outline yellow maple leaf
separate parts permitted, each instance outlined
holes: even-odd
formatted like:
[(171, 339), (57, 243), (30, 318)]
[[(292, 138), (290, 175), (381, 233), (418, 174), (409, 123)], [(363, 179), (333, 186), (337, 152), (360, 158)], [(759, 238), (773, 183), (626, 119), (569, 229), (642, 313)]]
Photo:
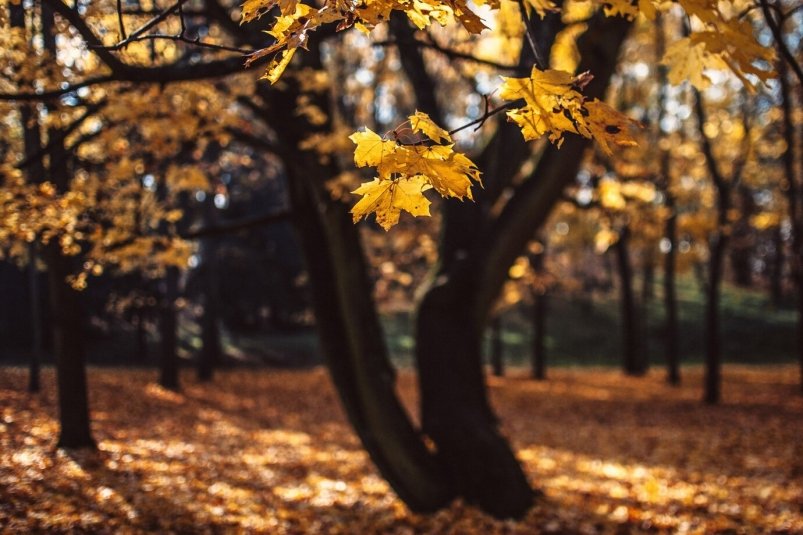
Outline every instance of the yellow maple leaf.
[(507, 110), (508, 117), (519, 125), (526, 140), (533, 140), (547, 134), (551, 142), (561, 145), (564, 133), (569, 132), (596, 139), (605, 153), (612, 154), (611, 145), (627, 146), (636, 145), (635, 141), (629, 133), (629, 129), (636, 123), (598, 100), (588, 101), (578, 90), (590, 79), (586, 73), (575, 77), (568, 72), (551, 69), (543, 71), (534, 66), (530, 78), (503, 78), (504, 82), (499, 95), (506, 100), (524, 99), (526, 106)]
[(535, 10), (542, 20), (548, 12), (556, 12), (560, 11), (556, 4), (550, 0), (527, 0), (524, 3), (525, 11), (528, 17), (529, 17), (532, 10)]
[(413, 115), (409, 116), (410, 123), (411, 127), (414, 132), (422, 133), (434, 141), (438, 143), (445, 141), (451, 144), (452, 140), (450, 135), (447, 131), (436, 124), (429, 116), (429, 115), (423, 112), (416, 111)]
[(354, 152), (354, 162), (359, 167), (369, 166), (376, 167), (380, 166), (387, 157), (393, 155), (396, 151), (398, 146), (395, 142), (384, 139), (370, 129), (366, 128), (364, 132), (355, 132), (349, 138), (357, 145)]
[(630, 134), (630, 130), (639, 123), (595, 98), (592, 102), (586, 102), (584, 106), (588, 113), (586, 120), (591, 136), (599, 145), (603, 152), (609, 156), (613, 156), (612, 144), (620, 147), (637, 145), (635, 138)]
[(376, 213), (376, 221), (386, 231), (398, 223), (401, 211), (406, 211), (415, 216), (429, 216), (430, 201), (424, 197), (423, 192), (431, 187), (426, 176), (417, 175), (409, 178), (402, 178), (385, 180), (378, 178), (363, 184), (351, 193), (363, 196), (351, 210), (355, 223), (372, 213)]

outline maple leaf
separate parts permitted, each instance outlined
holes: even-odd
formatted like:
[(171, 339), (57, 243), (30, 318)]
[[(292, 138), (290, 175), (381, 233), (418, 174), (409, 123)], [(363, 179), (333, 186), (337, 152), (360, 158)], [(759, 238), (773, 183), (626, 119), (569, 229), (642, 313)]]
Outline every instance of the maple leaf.
[(560, 11), (556, 4), (551, 0), (526, 0), (524, 3), (525, 10), (528, 17), (531, 15), (533, 9), (539, 16), (542, 20), (549, 12), (558, 12)]
[(351, 193), (364, 196), (355, 205), (351, 211), (355, 223), (371, 213), (375, 213), (377, 223), (386, 231), (398, 223), (401, 211), (405, 210), (414, 216), (429, 216), (430, 201), (424, 197), (423, 192), (431, 187), (427, 177), (419, 175), (408, 178), (402, 178), (387, 180), (376, 178), (372, 181), (363, 184)]
[[(480, 171), (470, 159), (462, 154), (454, 151), (454, 143), (425, 145), (421, 143), (407, 145), (385, 139), (369, 129), (362, 132), (357, 132), (348, 137), (356, 144), (354, 155), (355, 164), (359, 167), (369, 166), (377, 168), (378, 176), (373, 182), (364, 184), (352, 193), (367, 195), (354, 206), (355, 222), (368, 213), (377, 212), (377, 219), (385, 229), (397, 223), (400, 210), (404, 209), (414, 215), (429, 215), (429, 201), (426, 201), (426, 211), (422, 208), (424, 202), (423, 191), (431, 187), (444, 197), (466, 198), (472, 199), (471, 187), (473, 182), (480, 183)], [(450, 134), (434, 123), (425, 113), (417, 112), (409, 118), (414, 131), (423, 134), (428, 142), (451, 140)], [(393, 204), (394, 194), (403, 199), (403, 205)], [(398, 182), (402, 185), (390, 185)], [(421, 186), (416, 189), (413, 184)]]
[(434, 141), (439, 143), (443, 141), (451, 143), (452, 139), (449, 133), (444, 129), (439, 126), (430, 118), (428, 114), (422, 112), (416, 111), (413, 115), (409, 116), (411, 127), (413, 131), (422, 133)]
[(397, 144), (392, 141), (386, 140), (371, 130), (367, 128), (362, 132), (355, 132), (349, 138), (357, 145), (354, 152), (354, 162), (358, 167), (371, 166), (376, 167), (382, 164), (385, 159), (396, 152)]
[(614, 109), (598, 99), (586, 102), (584, 106), (588, 113), (586, 120), (591, 136), (599, 145), (603, 152), (609, 156), (613, 156), (612, 145), (621, 146), (638, 146), (637, 142), (630, 132), (634, 126), (638, 126), (637, 122)]
[(586, 73), (576, 76), (564, 71), (554, 70), (542, 71), (534, 66), (529, 78), (503, 78), (504, 82), (499, 95), (506, 100), (524, 99), (526, 106), (507, 110), (508, 117), (520, 126), (525, 140), (535, 140), (546, 134), (553, 143), (560, 147), (565, 132), (573, 133), (597, 140), (605, 153), (611, 155), (611, 144), (622, 146), (631, 146), (637, 144), (628, 131), (636, 123), (619, 112), (597, 100), (589, 101), (577, 90), (589, 82), (590, 76)]

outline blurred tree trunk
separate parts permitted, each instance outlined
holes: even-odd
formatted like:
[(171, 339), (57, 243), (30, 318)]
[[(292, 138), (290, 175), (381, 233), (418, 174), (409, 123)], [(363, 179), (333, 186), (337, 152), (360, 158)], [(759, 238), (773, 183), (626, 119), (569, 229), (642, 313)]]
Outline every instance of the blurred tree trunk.
[(783, 305), (783, 285), (785, 257), (784, 252), (784, 241), (781, 224), (779, 224), (773, 230), (773, 247), (772, 268), (770, 274), (769, 286), (771, 303), (776, 309)]
[[(537, 380), (546, 380), (546, 350), (545, 337), (546, 319), (548, 311), (548, 289), (546, 284), (542, 282), (539, 288), (534, 288), (532, 292), (533, 304), (531, 317), (532, 325), (531, 372), (532, 377)], [(542, 237), (539, 241), (541, 242), (541, 250), (530, 255), (530, 261), (537, 277), (543, 277), (545, 272), (546, 240)]]
[[(672, 385), (679, 385), (681, 381), (680, 366), (678, 311), (676, 288), (677, 224), (677, 214), (675, 208), (675, 198), (667, 188), (665, 204), (670, 213), (665, 223), (664, 237), (667, 244), (664, 263), (663, 297), (666, 316), (664, 329), (665, 343), (665, 351), (667, 367), (667, 381)], [(665, 156), (667, 163), (669, 156)]]
[(727, 243), (726, 234), (716, 231), (710, 242), (709, 276), (707, 290), (705, 314), (706, 336), (706, 351), (704, 389), (704, 399), (706, 403), (715, 404), (720, 401), (721, 365), (720, 327), (719, 311), (720, 289), (722, 277), (724, 255)]
[[(667, 382), (672, 385), (679, 385), (681, 381), (680, 368), (678, 313), (676, 285), (677, 231), (677, 218), (676, 201), (672, 186), (670, 162), (670, 151), (668, 146), (662, 146), (660, 157), (660, 175), (657, 181), (658, 186), (664, 197), (664, 205), (669, 213), (664, 225), (664, 260), (663, 297), (665, 312), (664, 334), (665, 356), (667, 367)], [(657, 12), (655, 21), (656, 41), (656, 60), (659, 89), (657, 130), (659, 147), (664, 139), (661, 124), (665, 118), (668, 98), (668, 67), (660, 63), (665, 53), (666, 45), (664, 22), (661, 14)]]
[(733, 225), (733, 229), (730, 238), (730, 264), (734, 282), (740, 287), (752, 287), (753, 277), (752, 256), (755, 245), (755, 230), (752, 226), (750, 220), (757, 210), (752, 189), (741, 183), (738, 189), (739, 205), (739, 218)]
[[(91, 432), (83, 338), (83, 323), (78, 294), (67, 281), (73, 270), (71, 261), (63, 252), (58, 240), (53, 240), (43, 248), (42, 255), (47, 267), (49, 284), (50, 302), (54, 333), (53, 338), (56, 361), (56, 373), (60, 428), (57, 446), (67, 448), (96, 448)], [(63, 137), (57, 128), (48, 131), (49, 147), (47, 153), (48, 168), (41, 170), (60, 194), (66, 192), (70, 185), (70, 175)], [(40, 30), (44, 49), (55, 56), (56, 48), (54, 14), (48, 5), (42, 5)], [(11, 3), (12, 19), (20, 20), (24, 28), (24, 16), (14, 13), (16, 7)], [(49, 112), (56, 113), (57, 103), (48, 103)], [(33, 140), (35, 133), (29, 129), (26, 136)]]
[(179, 272), (177, 267), (168, 267), (162, 282), (163, 286), (160, 308), (159, 330), (160, 334), (160, 372), (159, 383), (162, 387), (173, 390), (180, 390), (179, 369), (179, 363), (177, 351), (178, 342), (176, 301), (178, 297)]
[(633, 289), (633, 271), (629, 253), (630, 229), (627, 223), (620, 227), (618, 240), (614, 245), (619, 276), (621, 312), (623, 364), (623, 370), (627, 375), (644, 375), (648, 369), (641, 349), (638, 310)]
[(745, 137), (742, 158), (734, 163), (731, 177), (725, 177), (716, 161), (711, 143), (704, 130), (706, 119), (705, 109), (701, 93), (697, 90), (693, 89), (695, 111), (697, 118), (698, 133), (708, 172), (714, 186), (716, 194), (717, 226), (709, 241), (709, 264), (706, 291), (706, 310), (705, 314), (706, 340), (705, 374), (704, 379), (704, 401), (709, 404), (715, 404), (720, 401), (721, 375), (721, 362), (720, 317), (719, 311), (720, 291), (723, 275), (725, 254), (730, 236), (729, 218), (732, 202), (732, 191), (739, 186), (749, 151), (749, 142), (750, 130), (746, 118), (744, 119)]
[(495, 315), (491, 323), (491, 362), (493, 375), (499, 377), (504, 376), (504, 357), (503, 352), (504, 352), (502, 336), (503, 325), (501, 312)]
[[(215, 368), (219, 365), (221, 358), (221, 351), (219, 309), (219, 277), (217, 256), (219, 239), (211, 235), (202, 239), (201, 250), (202, 262), (201, 285), (203, 289), (203, 310), (201, 320), (202, 347), (199, 355), (197, 371), (198, 379), (203, 382), (212, 380)], [(205, 225), (211, 227), (217, 224), (213, 196), (209, 195), (204, 207), (205, 215)]]
[[(795, 171), (796, 147), (798, 148), (797, 158), (803, 157), (803, 136), (798, 135), (797, 143), (794, 117), (793, 100), (789, 79), (789, 67), (783, 57), (777, 63), (778, 76), (780, 91), (784, 140), (786, 145), (782, 158), (784, 168), (785, 186), (789, 216), (792, 224), (791, 229), (792, 252), (791, 257), (792, 276), (797, 292), (797, 347), (800, 370), (800, 393), (803, 394), (803, 209), (801, 195), (801, 179)], [(781, 240), (776, 240), (776, 256), (780, 257), (783, 249)], [(776, 271), (777, 286), (780, 290), (782, 268)], [(799, 81), (798, 91), (803, 93), (803, 82)], [(776, 46), (780, 55), (780, 45), (776, 41)], [(781, 265), (776, 258), (776, 264)], [(777, 234), (780, 236), (780, 227)]]
[(31, 332), (32, 336), (28, 388), (28, 392), (39, 392), (41, 387), (40, 372), (40, 365), (43, 353), (42, 313), (41, 306), (41, 292), (39, 274), (37, 267), (38, 257), (37, 249), (35, 243), (29, 246), (29, 262), (27, 267), (29, 279), (29, 294), (31, 310)]

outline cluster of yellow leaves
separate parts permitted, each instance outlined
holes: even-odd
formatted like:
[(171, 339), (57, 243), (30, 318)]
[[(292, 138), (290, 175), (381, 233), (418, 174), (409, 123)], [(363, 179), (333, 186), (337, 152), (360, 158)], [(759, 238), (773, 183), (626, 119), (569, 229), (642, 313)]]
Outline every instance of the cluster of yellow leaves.
[(386, 230), (398, 223), (400, 212), (404, 210), (415, 216), (429, 215), (430, 202), (422, 193), (431, 188), (444, 197), (467, 198), (472, 199), (471, 187), (473, 182), (480, 183), (480, 172), (472, 161), (464, 155), (454, 151), (454, 144), (449, 133), (435, 124), (428, 115), (422, 112), (417, 112), (409, 117), (411, 133), (419, 135), (419, 139), (409, 144), (403, 143), (401, 138), (391, 140), (385, 139), (369, 129), (352, 134), (350, 138), (356, 145), (354, 160), (358, 167), (376, 167), (378, 175), (373, 181), (364, 184), (353, 192), (364, 197), (350, 210), (356, 222), (371, 213), (376, 213), (377, 222)]
[[(750, 21), (739, 16), (739, 6), (746, 7), (744, 2), (719, 2), (715, 0), (678, 0), (680, 4), (688, 15), (699, 23), (700, 29), (694, 29), (692, 34), (673, 43), (668, 47), (662, 61), (670, 67), (668, 75), (669, 81), (675, 85), (687, 80), (699, 89), (704, 89), (710, 85), (710, 80), (705, 74), (706, 69), (729, 70), (742, 81), (748, 89), (753, 89), (755, 84), (746, 76), (751, 75), (761, 82), (765, 82), (774, 75), (771, 64), (774, 57), (774, 50), (761, 45), (756, 41)], [(765, 66), (756, 66), (757, 61), (765, 61)]]
[[(25, 393), (26, 377), (23, 369), (0, 368), (0, 524), (10, 533), (61, 532), (189, 533), (203, 531), (272, 533), (433, 533), (529, 534), (534, 533), (795, 533), (803, 531), (800, 500), (803, 495), (803, 460), (798, 451), (803, 399), (796, 394), (794, 367), (759, 369), (733, 366), (724, 370), (725, 405), (710, 408), (699, 405), (700, 368), (686, 369), (683, 387), (667, 387), (659, 370), (643, 378), (626, 378), (617, 371), (597, 369), (553, 369), (547, 382), (526, 381), (521, 370), (504, 379), (490, 378), (491, 397), (529, 478), (544, 494), (522, 521), (497, 521), (460, 502), (429, 516), (410, 514), (377, 473), (346, 420), (325, 371), (231, 371), (221, 373), (213, 385), (187, 381), (181, 394), (154, 385), (152, 370), (89, 369), (89, 380), (98, 453), (53, 451), (57, 435), (55, 378), (51, 370), (45, 370), (41, 395)], [(407, 406), (415, 405), (414, 375), (402, 370), (398, 387)]]
[[(367, 0), (359, 3), (342, 0), (326, 0), (317, 7), (294, 0), (246, 0), (243, 5), (241, 22), (246, 23), (257, 19), (275, 7), (279, 8), (280, 13), (267, 33), (275, 39), (275, 43), (248, 56), (248, 63), (275, 53), (263, 77), (273, 83), (277, 81), (289, 64), (298, 48), (305, 48), (311, 32), (326, 24), (338, 23), (337, 29), (342, 30), (354, 26), (363, 31), (368, 32), (377, 25), (388, 20), (393, 11), (402, 11), (421, 30), (435, 22), (443, 26), (453, 20), (458, 21), (469, 33), (478, 34), (486, 27), (478, 15), (471, 11), (466, 0)], [(537, 6), (545, 0), (533, 0)]]
[(500, 90), (500, 97), (508, 101), (525, 100), (525, 106), (507, 111), (508, 117), (520, 127), (526, 140), (535, 140), (547, 134), (551, 142), (561, 145), (564, 133), (568, 132), (595, 139), (605, 154), (613, 155), (612, 145), (623, 146), (635, 146), (637, 141), (628, 133), (636, 122), (597, 99), (589, 101), (579, 92), (591, 79), (587, 73), (576, 76), (564, 71), (550, 69), (543, 71), (534, 66), (529, 78), (503, 78), (504, 82)]
[(0, 259), (4, 256), (20, 257), (26, 254), (25, 245), (38, 240), (45, 244), (57, 238), (64, 253), (70, 255), (80, 252), (79, 241), (84, 237), (82, 217), (88, 205), (88, 198), (81, 191), (70, 191), (64, 194), (58, 194), (52, 184), (46, 182), (38, 184), (24, 183), (18, 171), (14, 170), (0, 170), (0, 245)]

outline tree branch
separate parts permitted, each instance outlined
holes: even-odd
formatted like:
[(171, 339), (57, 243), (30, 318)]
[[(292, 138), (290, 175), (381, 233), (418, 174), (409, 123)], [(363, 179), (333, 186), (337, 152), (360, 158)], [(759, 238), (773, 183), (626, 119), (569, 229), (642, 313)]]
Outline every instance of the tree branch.
[(213, 226), (196, 228), (179, 234), (181, 238), (188, 239), (195, 239), (207, 237), (216, 236), (238, 232), (261, 226), (289, 220), (292, 214), (290, 210), (281, 210), (283, 211), (274, 212), (246, 218)]

